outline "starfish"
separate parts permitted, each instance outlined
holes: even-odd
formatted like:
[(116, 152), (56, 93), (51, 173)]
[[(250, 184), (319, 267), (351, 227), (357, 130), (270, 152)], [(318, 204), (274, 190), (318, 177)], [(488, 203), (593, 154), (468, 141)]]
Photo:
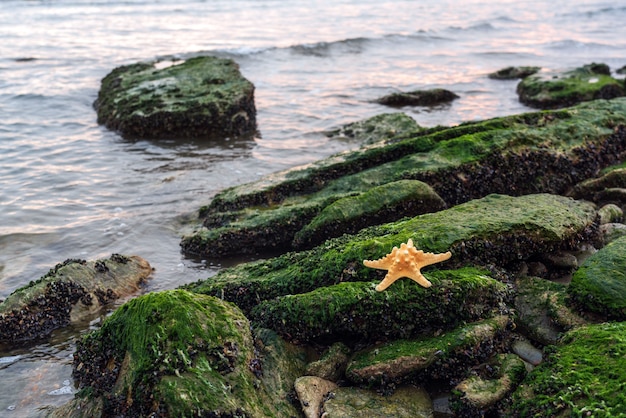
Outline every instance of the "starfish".
[(447, 260), (451, 257), (451, 252), (441, 253), (442, 254), (426, 253), (421, 250), (417, 250), (413, 245), (412, 239), (409, 239), (407, 243), (402, 243), (399, 249), (395, 246), (391, 253), (380, 259), (376, 260), (363, 260), (364, 265), (371, 268), (383, 269), (388, 271), (382, 282), (376, 286), (376, 291), (383, 291), (398, 279), (402, 277), (407, 277), (412, 279), (422, 286), (427, 288), (431, 286), (431, 282), (424, 277), (420, 271), (422, 267)]

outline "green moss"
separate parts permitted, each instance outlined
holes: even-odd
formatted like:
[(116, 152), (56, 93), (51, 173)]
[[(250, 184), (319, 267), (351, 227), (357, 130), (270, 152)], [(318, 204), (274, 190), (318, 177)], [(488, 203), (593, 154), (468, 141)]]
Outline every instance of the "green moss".
[[(186, 417), (209, 414), (265, 417), (275, 416), (283, 401), (271, 398), (249, 368), (249, 362), (254, 356), (248, 320), (234, 305), (213, 298), (179, 290), (151, 293), (126, 303), (104, 322), (101, 328), (89, 334), (78, 344), (75, 364), (80, 364), (75, 372), (82, 386), (94, 386), (107, 400), (110, 410), (148, 416), (152, 411), (168, 416)], [(111, 374), (109, 379), (101, 380), (105, 369)]]
[(508, 297), (508, 287), (488, 276), (486, 272), (470, 268), (457, 270), (433, 271), (427, 275), (434, 285), (427, 290), (409, 279), (397, 281), (384, 292), (377, 292), (374, 288), (376, 283), (365, 282), (345, 283), (319, 288), (308, 293), (284, 296), (262, 302), (251, 311), (251, 319), (255, 322), (274, 329), (282, 335), (300, 341), (308, 341), (317, 339), (360, 338), (370, 339), (391, 338), (407, 338), (421, 334), (432, 328), (451, 328), (463, 321), (474, 320), (487, 314)]
[(581, 306), (590, 311), (606, 315), (611, 318), (622, 320), (626, 319), (626, 255), (626, 237), (622, 237), (613, 241), (603, 248), (589, 257), (574, 274), (568, 290), (570, 294)]
[(509, 415), (522, 417), (565, 416), (581, 416), (614, 417), (626, 415), (626, 323), (609, 323), (578, 328), (567, 333), (563, 339), (562, 345), (553, 348), (546, 361), (533, 370), (514, 394), (512, 406), (509, 411)]
[(390, 139), (399, 135), (405, 135), (414, 132), (424, 130), (416, 122), (413, 118), (403, 113), (388, 113), (380, 114), (364, 120), (351, 123), (333, 131), (327, 132), (327, 136), (337, 139), (346, 138), (352, 140), (356, 140), (364, 144), (371, 144)]
[(397, 246), (411, 238), (418, 249), (438, 253), (452, 251), (453, 255), (446, 265), (462, 265), (471, 262), (506, 264), (511, 261), (532, 256), (533, 253), (547, 251), (579, 236), (595, 220), (595, 210), (591, 204), (553, 195), (531, 195), (518, 198), (500, 195), (493, 195), (445, 210), (379, 226), (367, 228), (354, 235), (347, 235), (327, 241), (311, 250), (286, 254), (268, 260), (245, 264), (223, 271), (208, 280), (185, 286), (190, 290), (217, 296), (235, 302), (246, 312), (260, 301), (283, 295), (308, 292), (316, 288), (346, 281), (366, 281), (379, 280), (385, 273), (365, 267), (362, 260), (380, 258)]

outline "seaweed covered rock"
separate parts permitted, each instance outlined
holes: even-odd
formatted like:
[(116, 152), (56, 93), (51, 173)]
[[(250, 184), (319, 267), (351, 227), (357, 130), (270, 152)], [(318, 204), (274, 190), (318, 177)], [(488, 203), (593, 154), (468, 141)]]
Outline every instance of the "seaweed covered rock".
[(583, 309), (604, 315), (609, 318), (621, 320), (626, 320), (626, 237), (621, 237), (611, 242), (606, 246), (586, 259), (579, 269), (574, 274), (568, 292), (572, 297)]
[(327, 351), (322, 355), (320, 359), (312, 362), (307, 367), (306, 374), (312, 376), (316, 376), (326, 380), (336, 382), (341, 379), (347, 365), (351, 351), (343, 342), (338, 342), (331, 345)]
[(424, 389), (408, 385), (399, 388), (392, 394), (386, 397), (371, 390), (351, 387), (340, 387), (333, 391), (326, 401), (322, 404), (323, 418), (351, 418), (356, 417), (379, 418), (430, 418), (434, 415), (432, 402), (428, 394)]
[(414, 337), (434, 329), (450, 329), (465, 321), (471, 321), (490, 316), (509, 298), (510, 290), (506, 285), (488, 276), (487, 272), (470, 268), (455, 270), (434, 271), (427, 276), (434, 286), (426, 289), (409, 280), (399, 281), (384, 292), (377, 292), (371, 282), (353, 282), (318, 288), (311, 292), (284, 296), (262, 302), (251, 311), (251, 319), (265, 327), (272, 328), (282, 335), (300, 342), (320, 340), (376, 340)]
[(580, 183), (576, 184), (570, 194), (573, 197), (577, 199), (584, 199), (598, 203), (610, 201), (622, 204), (626, 204), (626, 168), (619, 166), (617, 167), (612, 167), (600, 177), (588, 179)]
[(531, 66), (514, 66), (501, 69), (488, 75), (489, 78), (499, 80), (507, 80), (522, 79), (534, 74), (540, 71), (541, 67)]
[(414, 119), (404, 113), (398, 112), (394, 113), (385, 113), (377, 115), (367, 119), (347, 124), (337, 129), (326, 132), (327, 136), (334, 139), (345, 139), (353, 141), (357, 141), (362, 144), (366, 145), (390, 139), (399, 135), (404, 135), (423, 130)]
[(240, 74), (238, 65), (233, 60), (207, 56), (200, 56), (157, 70), (157, 63), (139, 63), (116, 68), (103, 79), (97, 100), (94, 104), (98, 114), (98, 123), (103, 124), (129, 138), (180, 138), (226, 136), (240, 136), (254, 133), (256, 129), (256, 110), (254, 100), (254, 86)]
[(432, 89), (430, 90), (419, 90), (408, 92), (403, 92), (393, 93), (382, 97), (376, 100), (377, 103), (384, 105), (396, 107), (411, 106), (434, 106), (450, 102), (460, 97), (449, 90), (443, 89)]
[(90, 313), (96, 313), (104, 306), (116, 299), (127, 296), (139, 290), (139, 286), (151, 275), (152, 269), (147, 261), (137, 256), (128, 257), (114, 253), (110, 258), (93, 261), (70, 259), (58, 264), (44, 276), (13, 292), (4, 302), (0, 303), (0, 342), (15, 343), (46, 337), (54, 330), (65, 326), (73, 322), (86, 319)]
[(187, 289), (220, 297), (236, 303), (247, 313), (261, 301), (285, 295), (294, 295), (348, 281), (369, 282), (382, 279), (384, 272), (363, 266), (363, 260), (376, 259), (385, 255), (395, 246), (412, 239), (416, 248), (426, 252), (443, 253), (451, 250), (452, 258), (446, 262), (446, 268), (471, 264), (504, 266), (512, 262), (526, 259), (536, 254), (549, 252), (565, 246), (575, 246), (582, 240), (591, 241), (597, 236), (596, 213), (593, 204), (555, 195), (538, 194), (518, 197), (492, 195), (465, 203), (439, 212), (420, 215), (412, 218), (367, 228), (354, 235), (347, 235), (327, 241), (323, 244), (310, 250), (290, 253), (265, 260), (242, 264), (222, 271), (209, 279), (186, 285)]
[[(207, 258), (231, 254), (294, 250), (294, 236), (309, 224), (326, 207), (343, 198), (354, 198), (376, 187), (402, 180), (418, 180), (427, 184), (450, 206), (495, 193), (517, 195), (544, 192), (563, 194), (576, 184), (599, 173), (602, 168), (615, 164), (623, 157), (626, 150), (626, 99), (588, 102), (566, 110), (537, 112), (464, 124), (450, 128), (433, 128), (403, 135), (358, 150), (342, 153), (306, 166), (273, 174), (258, 181), (224, 190), (200, 211), (200, 223), (195, 232), (183, 238), (181, 246), (185, 254)], [(405, 214), (398, 210), (387, 221), (399, 220)], [(333, 231), (332, 236), (340, 236), (349, 223)]]
[(482, 417), (490, 412), (494, 412), (496, 405), (515, 389), (526, 375), (526, 369), (523, 361), (516, 354), (498, 354), (491, 359), (481, 368), (478, 375), (473, 375), (459, 383), (454, 389), (450, 408), (459, 416), (466, 417)]
[(440, 329), (435, 329), (436, 333), (414, 340), (396, 340), (364, 350), (355, 354), (346, 371), (346, 376), (354, 383), (368, 386), (395, 385), (414, 380), (420, 384), (428, 384), (438, 381), (447, 381), (465, 379), (467, 371), (488, 359), (501, 345), (509, 331), (511, 321), (507, 315), (498, 315), (492, 318), (460, 326), (442, 334)]
[(526, 77), (518, 84), (517, 91), (520, 101), (529, 106), (542, 109), (551, 109), (571, 106), (581, 102), (599, 99), (611, 99), (626, 95), (626, 91), (623, 82), (611, 77), (609, 68), (604, 64), (597, 64), (593, 63), (572, 70), (561, 72), (556, 71), (536, 74)]
[[(233, 305), (215, 298), (179, 290), (151, 293), (130, 301), (113, 313), (99, 329), (90, 333), (77, 343), (73, 373), (81, 389), (74, 402), (56, 413), (78, 412), (71, 405), (81, 404), (102, 405), (102, 416), (145, 416), (176, 417), (187, 416), (244, 417), (296, 416), (297, 412), (289, 402), (268, 388), (260, 377), (262, 373), (258, 367), (249, 323), (245, 316)], [(271, 371), (280, 376), (281, 369)]]
[(530, 372), (512, 396), (512, 403), (507, 412), (507, 416), (521, 417), (538, 416), (599, 416), (614, 417), (626, 415), (626, 377), (623, 373), (626, 369), (626, 322), (582, 326), (568, 332), (564, 337), (560, 345), (551, 347), (547, 360)]

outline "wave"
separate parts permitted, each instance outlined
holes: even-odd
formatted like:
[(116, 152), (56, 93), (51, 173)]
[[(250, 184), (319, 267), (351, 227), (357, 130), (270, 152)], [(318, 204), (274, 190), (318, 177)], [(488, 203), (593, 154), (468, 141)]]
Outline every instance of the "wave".
[(606, 7), (595, 10), (580, 11), (572, 12), (557, 14), (557, 16), (578, 18), (582, 17), (589, 18), (597, 17), (603, 15), (611, 15), (612, 18), (617, 14), (621, 14), (626, 13), (626, 6), (619, 7)]
[(549, 49), (588, 49), (595, 49), (593, 50), (602, 49), (621, 49), (620, 47), (613, 44), (608, 43), (588, 42), (584, 42), (576, 40), (570, 39), (562, 39), (564, 40), (551, 41), (543, 44), (542, 46)]

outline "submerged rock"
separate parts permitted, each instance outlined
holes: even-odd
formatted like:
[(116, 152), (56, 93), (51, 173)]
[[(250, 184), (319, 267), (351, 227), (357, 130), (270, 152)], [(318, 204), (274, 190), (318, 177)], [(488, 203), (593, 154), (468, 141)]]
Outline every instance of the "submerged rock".
[[(355, 235), (347, 235), (327, 241), (311, 250), (289, 253), (266, 260), (243, 264), (224, 270), (209, 279), (185, 286), (188, 290), (214, 295), (236, 303), (247, 313), (261, 301), (285, 295), (294, 295), (349, 281), (370, 282), (360, 285), (358, 293), (374, 291), (374, 280), (381, 281), (385, 272), (364, 267), (363, 260), (376, 259), (385, 255), (395, 246), (412, 239), (416, 248), (428, 252), (440, 253), (452, 251), (452, 258), (444, 263), (446, 268), (470, 264), (481, 265), (504, 265), (567, 246), (576, 246), (581, 240), (588, 241), (597, 236), (596, 213), (593, 204), (555, 195), (539, 194), (519, 197), (492, 195), (441, 211), (364, 229)], [(419, 286), (411, 282), (412, 288)]]
[(254, 100), (254, 86), (240, 74), (238, 65), (233, 60), (207, 56), (200, 56), (157, 70), (157, 63), (139, 63), (116, 68), (103, 79), (97, 100), (94, 104), (98, 114), (98, 122), (131, 138), (179, 138), (225, 136), (240, 136), (254, 133), (256, 129), (256, 110)]
[(65, 326), (72, 322), (86, 319), (89, 314), (97, 312), (113, 300), (127, 296), (139, 290), (139, 286), (151, 275), (152, 269), (147, 261), (137, 256), (128, 257), (114, 253), (109, 259), (90, 261), (70, 259), (57, 265), (41, 278), (13, 292), (4, 302), (0, 303), (0, 342), (15, 343), (46, 337), (54, 330)]
[(376, 100), (377, 103), (384, 105), (397, 107), (410, 106), (434, 106), (450, 102), (460, 97), (449, 90), (443, 89), (432, 89), (430, 90), (419, 90), (408, 92), (393, 93), (382, 97)]
[(380, 114), (364, 120), (350, 123), (332, 131), (326, 132), (327, 136), (334, 139), (347, 139), (353, 141), (357, 141), (362, 144), (367, 145), (386, 140), (402, 135), (409, 135), (413, 132), (417, 132), (423, 130), (414, 119), (404, 113), (397, 112)]
[(611, 242), (605, 247), (588, 257), (574, 274), (568, 292), (572, 297), (583, 309), (622, 321), (626, 320), (626, 237), (621, 237)]
[[(354, 151), (346, 152), (309, 165), (274, 174), (258, 181), (224, 190), (200, 211), (200, 227), (181, 241), (183, 253), (194, 256), (209, 257), (235, 254), (293, 250), (298, 241), (293, 238), (327, 207), (344, 198), (359, 205), (369, 200), (357, 198), (377, 187), (404, 180), (419, 180), (429, 185), (448, 207), (494, 193), (518, 195), (542, 192), (562, 194), (583, 180), (598, 174), (601, 169), (617, 162), (626, 149), (626, 98), (585, 103), (573, 108), (557, 111), (538, 112), (464, 124), (450, 128), (434, 128), (401, 136)], [(335, 224), (331, 236), (341, 236), (353, 223)], [(401, 209), (389, 214), (387, 221), (394, 221), (404, 216)], [(368, 213), (365, 208), (353, 208), (352, 213)], [(324, 238), (325, 231), (321, 231), (311, 245)]]
[(626, 415), (626, 392), (624, 388), (626, 380), (626, 322), (583, 326), (568, 332), (564, 337), (560, 345), (552, 347), (546, 360), (531, 372), (512, 396), (512, 404), (507, 410), (506, 416), (520, 417), (539, 416), (609, 416), (614, 417)]
[[(246, 417), (297, 416), (297, 411), (279, 392), (275, 392), (276, 386), (267, 386), (258, 367), (249, 322), (236, 306), (212, 297), (176, 290), (151, 293), (126, 303), (104, 322), (101, 328), (90, 333), (77, 343), (73, 373), (81, 389), (73, 402), (55, 412), (59, 416), (81, 416), (81, 411), (76, 409), (77, 405), (104, 405), (106, 416), (147, 416), (176, 417), (185, 416)], [(282, 368), (270, 372), (284, 377)]]
[(513, 67), (514, 66), (501, 69), (495, 72), (489, 74), (488, 77), (492, 79), (505, 80), (522, 79), (534, 74), (540, 71), (541, 69), (540, 67), (532, 66), (523, 66)]
[(548, 72), (526, 77), (518, 84), (517, 91), (521, 102), (529, 106), (542, 109), (551, 109), (571, 106), (581, 102), (599, 99), (611, 99), (626, 95), (626, 91), (623, 82), (610, 76), (610, 69), (604, 64), (595, 64), (595, 63), (564, 72)]

